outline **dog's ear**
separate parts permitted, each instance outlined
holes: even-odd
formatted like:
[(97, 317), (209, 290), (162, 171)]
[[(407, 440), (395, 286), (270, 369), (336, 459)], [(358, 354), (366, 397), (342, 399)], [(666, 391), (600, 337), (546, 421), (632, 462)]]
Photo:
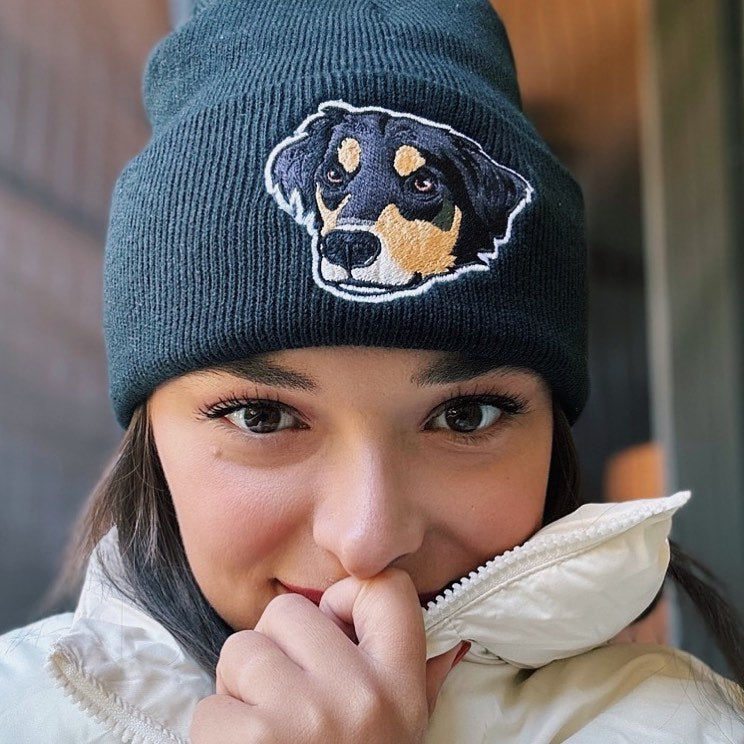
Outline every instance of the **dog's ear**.
[(485, 154), (477, 144), (459, 137), (456, 146), (460, 156), (456, 160), (456, 164), (461, 174), (467, 194), (477, 216), (483, 221), (494, 238), (499, 239), (505, 237), (509, 224), (509, 217), (520, 204), (529, 200), (532, 190), (528, 182), (520, 175), (497, 163)]
[(270, 190), (285, 208), (289, 209), (296, 219), (304, 219), (308, 212), (314, 212), (313, 208), (315, 193), (314, 176), (326, 153), (333, 129), (341, 120), (346, 112), (338, 107), (324, 106), (319, 114), (307, 121), (294, 136), (286, 140), (278, 146), (268, 164), (267, 182)]

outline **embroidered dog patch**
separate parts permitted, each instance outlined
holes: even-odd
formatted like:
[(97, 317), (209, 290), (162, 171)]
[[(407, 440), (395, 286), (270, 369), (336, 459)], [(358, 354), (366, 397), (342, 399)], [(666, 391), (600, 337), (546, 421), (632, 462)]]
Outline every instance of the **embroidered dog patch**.
[(318, 285), (336, 295), (354, 301), (379, 302), (427, 291), (437, 281), (453, 280), (467, 271), (488, 269), (498, 253), (498, 247), (509, 241), (514, 219), (531, 200), (534, 190), (523, 176), (491, 159), (475, 141), (445, 125), (416, 116), (376, 107), (354, 107), (342, 101), (328, 101), (319, 106), (318, 112), (305, 119), (294, 134), (278, 144), (268, 158), (265, 171), (266, 188), (281, 207), (306, 228), (312, 238), (313, 276)]

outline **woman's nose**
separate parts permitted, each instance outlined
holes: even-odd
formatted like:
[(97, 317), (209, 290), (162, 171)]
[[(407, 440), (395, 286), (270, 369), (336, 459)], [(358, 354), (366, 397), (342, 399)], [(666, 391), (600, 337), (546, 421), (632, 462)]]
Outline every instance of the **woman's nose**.
[(374, 444), (366, 443), (355, 448), (347, 447), (330, 463), (319, 492), (314, 515), (313, 533), (316, 544), (333, 554), (349, 575), (364, 579), (374, 576), (398, 559), (415, 552), (421, 547), (426, 529), (426, 519), (412, 488), (410, 463), (391, 447), (383, 448)]

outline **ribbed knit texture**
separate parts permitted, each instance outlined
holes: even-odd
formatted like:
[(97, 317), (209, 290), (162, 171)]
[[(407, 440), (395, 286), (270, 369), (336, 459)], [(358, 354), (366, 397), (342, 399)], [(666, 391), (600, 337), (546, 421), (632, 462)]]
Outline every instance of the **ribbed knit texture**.
[[(161, 382), (185, 372), (263, 352), (312, 346), (353, 345), (471, 352), (535, 370), (546, 377), (571, 422), (579, 415), (587, 396), (586, 341), (586, 282), (582, 200), (579, 188), (522, 115), (512, 58), (502, 25), (486, 0), (412, 0), (388, 5), (371, 0), (207, 0), (199, 3), (192, 19), (163, 40), (150, 55), (144, 81), (144, 100), (153, 129), (151, 141), (124, 169), (114, 191), (105, 260), (104, 315), (112, 400), (119, 423), (126, 427), (134, 410)], [(354, 107), (378, 107), (431, 120), (473, 139), (491, 159), (521, 175), (534, 189), (531, 201), (514, 218), (510, 237), (483, 269), (434, 284), (422, 293), (373, 303), (337, 297), (314, 281), (310, 234), (267, 191), (263, 175), (270, 153), (326, 101), (343, 101)]]

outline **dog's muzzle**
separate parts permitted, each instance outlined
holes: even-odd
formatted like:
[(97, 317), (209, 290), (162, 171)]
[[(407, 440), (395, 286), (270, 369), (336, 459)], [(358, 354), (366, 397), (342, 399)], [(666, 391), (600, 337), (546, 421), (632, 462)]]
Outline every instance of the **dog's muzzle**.
[(328, 234), (322, 245), (322, 253), (328, 261), (345, 269), (351, 274), (352, 269), (370, 266), (381, 253), (381, 243), (377, 236), (367, 231), (353, 231), (335, 230)]
[(353, 297), (388, 294), (410, 284), (417, 276), (400, 265), (392, 255), (384, 238), (365, 226), (355, 226), (350, 228), (338, 228), (326, 234), (319, 246), (319, 258), (318, 273), (321, 281), (342, 291), (345, 296)]

